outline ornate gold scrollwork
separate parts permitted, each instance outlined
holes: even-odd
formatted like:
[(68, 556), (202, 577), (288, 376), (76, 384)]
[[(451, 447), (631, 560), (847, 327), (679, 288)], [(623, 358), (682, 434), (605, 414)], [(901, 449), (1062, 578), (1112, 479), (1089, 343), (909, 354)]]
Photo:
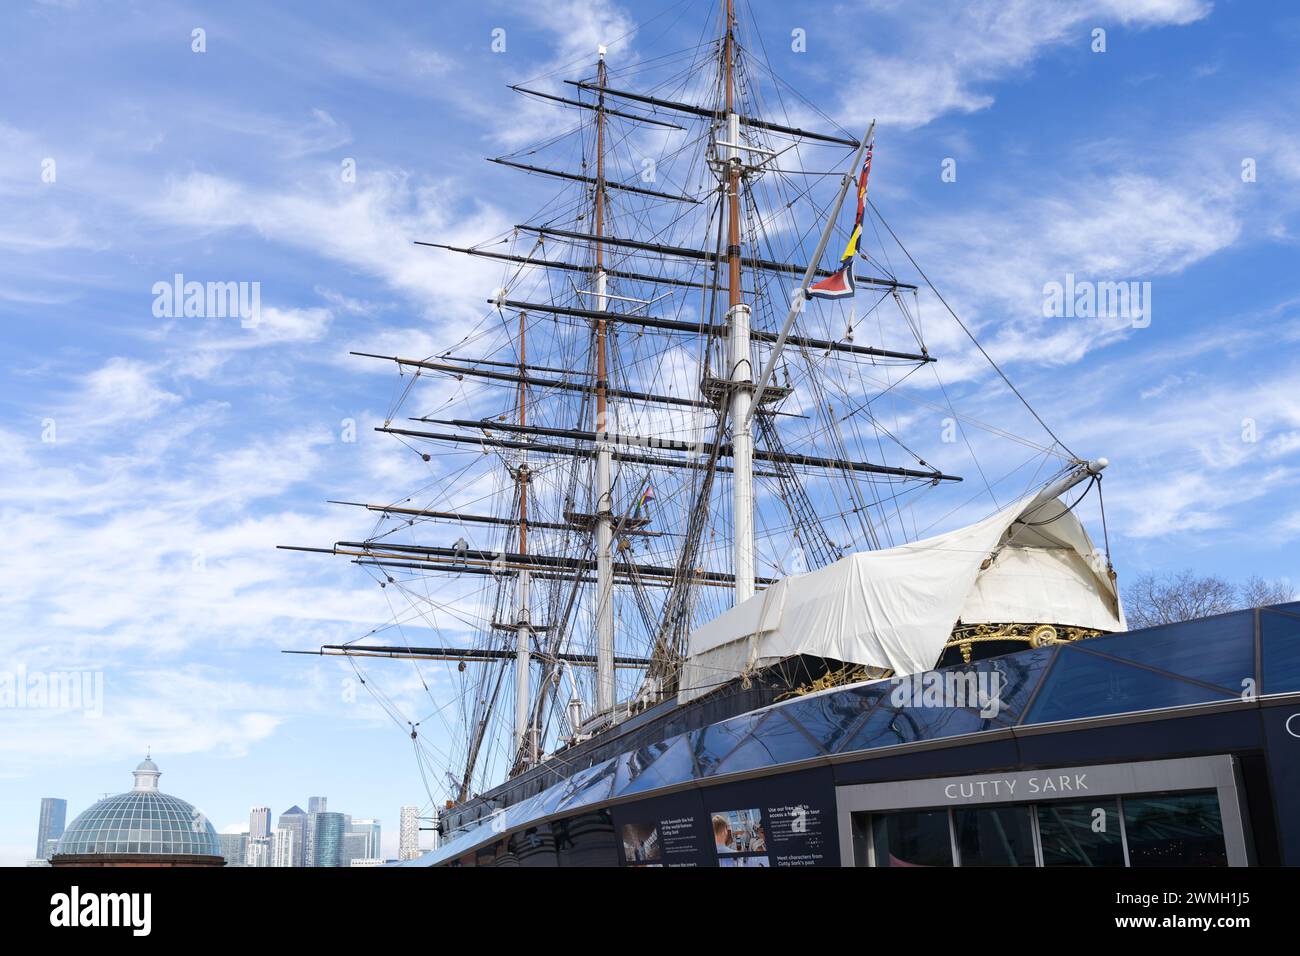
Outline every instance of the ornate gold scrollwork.
[(838, 686), (874, 679), (882, 679), (892, 675), (893, 670), (857, 664), (845, 664), (836, 669), (830, 670), (813, 680), (800, 685), (778, 696), (777, 701), (793, 698)]
[(1041, 623), (997, 623), (993, 624), (964, 624), (955, 626), (945, 646), (945, 651), (955, 646), (961, 650), (963, 662), (968, 663), (972, 660), (973, 644), (992, 641), (1023, 641), (1030, 647), (1034, 648), (1086, 639), (1099, 636), (1105, 632), (1096, 629)]

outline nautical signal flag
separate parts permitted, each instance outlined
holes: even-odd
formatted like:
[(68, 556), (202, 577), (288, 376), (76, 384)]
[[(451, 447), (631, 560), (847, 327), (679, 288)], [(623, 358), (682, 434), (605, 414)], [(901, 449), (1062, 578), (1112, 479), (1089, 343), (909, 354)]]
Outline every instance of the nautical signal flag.
[(639, 517), (642, 508), (655, 498), (653, 486), (648, 483), (643, 492), (639, 497), (635, 506), (633, 514), (634, 517)]
[(866, 201), (867, 185), (871, 165), (874, 143), (869, 143), (866, 150), (863, 167), (859, 177), (857, 196), (857, 208), (854, 226), (840, 261), (840, 266), (834, 274), (810, 286), (806, 291), (807, 298), (817, 298), (834, 299), (854, 296), (855, 290), (853, 268), (855, 259), (860, 252), (860, 241)]

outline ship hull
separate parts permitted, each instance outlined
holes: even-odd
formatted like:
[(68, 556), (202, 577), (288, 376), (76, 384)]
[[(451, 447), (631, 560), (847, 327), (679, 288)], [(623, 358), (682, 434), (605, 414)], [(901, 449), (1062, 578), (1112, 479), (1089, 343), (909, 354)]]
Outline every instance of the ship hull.
[(854, 684), (779, 702), (620, 752), (462, 829), (416, 865), (573, 866), (971, 866), (1300, 865), (1300, 770), (1293, 756), (1300, 733), (1300, 604), (1289, 604), (1015, 653), (906, 680)]

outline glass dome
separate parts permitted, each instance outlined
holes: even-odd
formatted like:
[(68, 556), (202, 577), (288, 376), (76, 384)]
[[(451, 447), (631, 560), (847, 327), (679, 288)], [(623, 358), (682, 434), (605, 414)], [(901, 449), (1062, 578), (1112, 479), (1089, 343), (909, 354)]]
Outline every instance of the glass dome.
[(157, 789), (158, 769), (151, 760), (147, 759), (135, 770), (136, 786), (130, 791), (102, 799), (80, 814), (65, 831), (58, 844), (56, 854), (133, 854), (221, 856), (220, 843), (215, 829), (202, 813), (185, 800), (161, 792)]

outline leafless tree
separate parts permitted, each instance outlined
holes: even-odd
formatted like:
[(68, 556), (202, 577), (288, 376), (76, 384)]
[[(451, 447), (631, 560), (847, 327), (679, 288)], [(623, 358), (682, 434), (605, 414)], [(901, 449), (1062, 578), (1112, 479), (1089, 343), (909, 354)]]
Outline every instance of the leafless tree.
[(1129, 628), (1134, 629), (1188, 620), (1250, 607), (1287, 602), (1294, 598), (1294, 589), (1283, 581), (1267, 581), (1255, 575), (1241, 585), (1235, 585), (1217, 576), (1199, 576), (1188, 569), (1177, 573), (1160, 576), (1150, 573), (1139, 576), (1124, 591), (1124, 606)]
[(1288, 583), (1281, 581), (1269, 581), (1253, 575), (1240, 588), (1240, 603), (1242, 607), (1258, 607), (1289, 602), (1296, 599), (1295, 589)]

